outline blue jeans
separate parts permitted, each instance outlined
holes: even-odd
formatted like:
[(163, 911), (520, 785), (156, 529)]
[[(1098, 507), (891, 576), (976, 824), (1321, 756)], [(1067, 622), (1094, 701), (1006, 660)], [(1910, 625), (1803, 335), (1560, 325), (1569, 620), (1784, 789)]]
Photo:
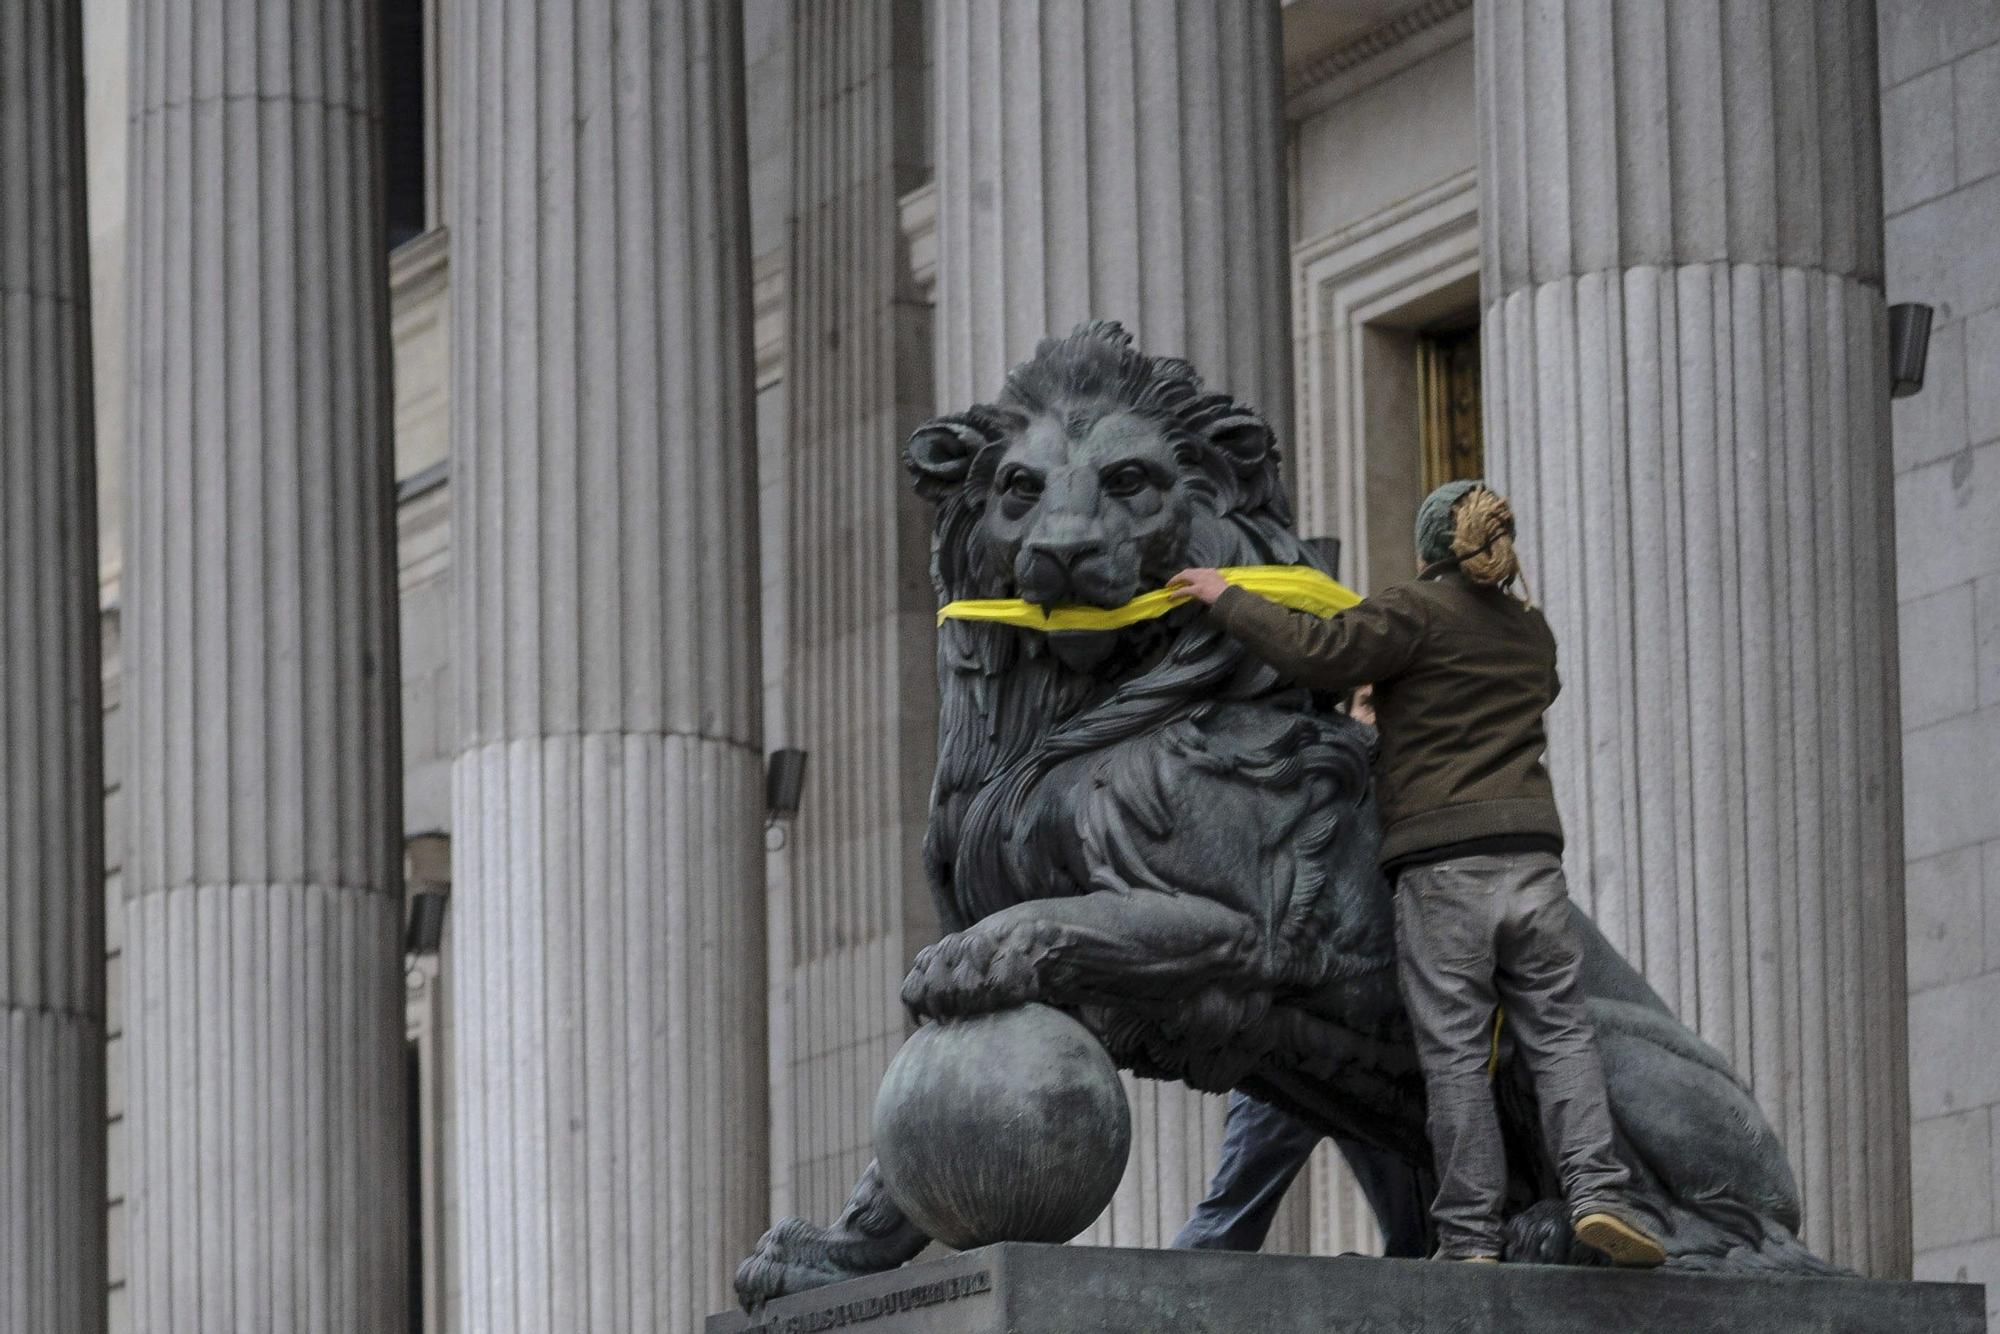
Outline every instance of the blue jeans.
[[(1220, 1162), (1207, 1195), (1172, 1242), (1174, 1248), (1255, 1251), (1261, 1249), (1281, 1200), (1324, 1135), (1292, 1116), (1238, 1091), (1230, 1096)], [(1335, 1142), (1369, 1201), (1385, 1239), (1385, 1255), (1417, 1258), (1428, 1254), (1425, 1201), (1415, 1172), (1402, 1160), (1376, 1147), (1336, 1136)]]

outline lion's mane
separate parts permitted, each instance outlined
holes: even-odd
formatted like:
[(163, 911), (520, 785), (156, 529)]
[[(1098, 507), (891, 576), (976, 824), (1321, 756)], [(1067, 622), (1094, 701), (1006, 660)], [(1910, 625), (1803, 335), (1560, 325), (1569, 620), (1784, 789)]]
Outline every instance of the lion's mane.
[[(1083, 673), (1066, 667), (1037, 632), (953, 620), (939, 632), (940, 755), (924, 852), (945, 929), (954, 931), (1017, 900), (1019, 885), (1038, 885), (1037, 896), (1084, 890), (1022, 828), (1023, 803), (1039, 781), (1064, 760), (1164, 727), (1216, 702), (1271, 692), (1276, 678), (1191, 607), (1122, 633), (1118, 649), (1101, 669)], [(1093, 321), (1061, 339), (1043, 339), (1033, 358), (1010, 373), (999, 401), (935, 419), (914, 433), (905, 454), (918, 491), (936, 504), (932, 570), (939, 601), (1006, 595), (1005, 571), (989, 568), (977, 536), (994, 471), (1007, 445), (1039, 417), (1075, 420), (1123, 410), (1160, 424), (1196, 503), (1184, 565), (1311, 564), (1317, 560), (1293, 530), (1278, 446), (1260, 415), (1228, 394), (1210, 390), (1184, 359), (1143, 355), (1119, 323)], [(1346, 791), (1366, 786), (1366, 745), (1356, 736), (1337, 761)]]

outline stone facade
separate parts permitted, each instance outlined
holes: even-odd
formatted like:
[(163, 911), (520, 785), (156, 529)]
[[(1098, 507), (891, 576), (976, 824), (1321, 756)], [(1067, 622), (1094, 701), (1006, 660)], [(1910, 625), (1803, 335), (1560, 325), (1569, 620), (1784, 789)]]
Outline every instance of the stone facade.
[(2000, 245), (1990, 223), (2000, 205), (2000, 8), (1933, 1), (1882, 5), (1879, 32), (1887, 288), (1891, 300), (1924, 301), (1936, 307), (1926, 388), (1893, 406), (1907, 881), (1913, 1238), (1916, 1276), (1988, 1282), (1989, 1310), (2000, 1316), (2000, 1052), (1993, 1020), (2000, 1011), (2000, 614)]
[[(987, 391), (1004, 351), (969, 369), (979, 338), (1019, 353), (1034, 311), (1061, 325), (1073, 287), (1042, 284), (1023, 305), (978, 252), (939, 234), (940, 219), (961, 219), (942, 160), (863, 142), (865, 96), (840, 100), (882, 57), (799, 39), (833, 13), (816, 0), (743, 0), (749, 293), (743, 315), (754, 368), (763, 666), (743, 652), (745, 707), (760, 698), (764, 743), (812, 750), (800, 821), (767, 835), (761, 887), (770, 944), (768, 982), (731, 1002), (762, 1016), (769, 1060), (743, 1055), (765, 1137), (734, 1151), (770, 1163), (770, 1198), (753, 1212), (824, 1211), (864, 1147), (856, 1131), (898, 1017), (875, 990), (922, 931), (907, 879), (875, 885), (840, 856), (889, 846), (916, 815), (909, 791), (839, 792), (850, 833), (832, 834), (836, 786), (907, 759), (922, 710), (875, 708), (866, 727), (842, 727), (801, 683), (808, 641), (861, 661), (916, 604), (901, 594), (818, 624), (798, 624), (797, 588), (844, 529), (833, 511), (811, 512), (793, 481), (810, 445), (832, 445), (789, 401), (809, 377), (855, 387), (830, 429), (857, 452), (879, 421), (878, 459), (837, 474), (856, 513), (896, 514), (902, 481), (886, 459), (905, 416), (926, 405), (905, 360), (885, 357), (865, 393), (861, 366), (811, 346), (810, 294), (902, 304), (887, 326), (950, 315), (953, 289), (1008, 297), (940, 347), (939, 371), (964, 363), (947, 404)], [(2000, 998), (2000, 501), (2000, 394), (2000, 247), (1990, 223), (2000, 204), (2000, 18), (1985, 0), (1884, 0), (1876, 14), (1883, 191), (1883, 295), (1938, 307), (1926, 389), (1892, 408), (1907, 909), (1910, 1235), (1918, 1275), (2000, 1281), (2000, 1055), (1990, 1023)], [(1253, 378), (1277, 420), (1293, 414), (1292, 452), (1303, 526), (1347, 539), (1346, 571), (1363, 586), (1396, 577), (1414, 472), (1415, 357), (1431, 331), (1478, 317), (1481, 223), (1495, 219), (1482, 171), (1472, 0), (1285, 0), (1272, 86), (1283, 102), (1280, 253), (1290, 264), (1291, 347), (1194, 350), (1211, 374)], [(441, 226), (391, 257), (398, 478), (404, 833), (454, 833), (451, 769), (465, 737), (464, 675), (490, 672), (489, 658), (458, 656), (450, 619), (468, 573), (451, 555), (458, 481), (446, 459), (455, 413), (452, 325), (464, 255)], [(124, 338), (100, 335), (93, 351), (100, 456), (105, 629), (109, 1275), (110, 1326), (136, 1329), (127, 1193), (141, 1176), (128, 1129), (126, 857), (131, 755), (124, 742), (134, 677), (120, 521), (130, 356)], [(99, 330), (122, 329), (140, 286), (126, 268), (126, 148), (132, 13), (158, 1), (82, 0), (92, 305)], [(954, 106), (998, 108), (1015, 70), (940, 59), (963, 17), (1064, 69), (1078, 52), (1049, 44), (1078, 21), (1071, 5), (1012, 0), (906, 8), (950, 21), (888, 33), (890, 85), (931, 90), (894, 101), (899, 132), (949, 122), (937, 71), (952, 69)], [(431, 1042), (419, 1143), (448, 1146), (458, 1135), (454, 1082), (482, 1068), (456, 1042), (465, 962), (449, 943), (441, 957), (413, 961), (411, 1031)], [(872, 297), (826, 286), (833, 253), (800, 246), (796, 224), (810, 212), (803, 166), (864, 188), (870, 232), (913, 270), (909, 289), (871, 269)], [(1155, 1237), (1204, 1178), (1218, 1119), (1198, 1104), (1136, 1164), (1124, 1199), (1137, 1230), (1107, 1218), (1101, 1238)], [(1065, 139), (1008, 158), (1006, 205), (1010, 240), (1047, 247), (1097, 181), (1064, 168)], [(463, 1184), (444, 1153), (423, 1227), (427, 1328), (465, 1329)], [(1323, 1252), (1369, 1246), (1373, 1232), (1333, 1156), (1322, 1154), (1299, 1191), (1312, 1216), (1289, 1224), (1280, 1244)], [(801, 910), (853, 913), (828, 925), (875, 948), (832, 971), (800, 967)], [(1712, 1010), (1725, 1002), (1667, 968), (1658, 979), (1728, 1052), (1742, 1030)], [(880, 526), (861, 537), (885, 572), (909, 554)], [(759, 895), (756, 852), (735, 829), (744, 902)], [(838, 1041), (814, 1048), (801, 1026), (859, 1037), (873, 1024), (844, 1067)], [(1215, 148), (1200, 148), (1189, 169), (1206, 180), (1225, 170)], [(1862, 1056), (1893, 1061), (1894, 1033), (1869, 1033)], [(440, 158), (447, 179), (470, 159), (450, 133)], [(1851, 976), (1854, 991), (1896, 982), (1888, 966)], [(1182, 0), (1183, 22), (1208, 22), (1204, 3)], [(1091, 105), (1090, 81), (1053, 85)], [(461, 892), (473, 847), (458, 830)]]

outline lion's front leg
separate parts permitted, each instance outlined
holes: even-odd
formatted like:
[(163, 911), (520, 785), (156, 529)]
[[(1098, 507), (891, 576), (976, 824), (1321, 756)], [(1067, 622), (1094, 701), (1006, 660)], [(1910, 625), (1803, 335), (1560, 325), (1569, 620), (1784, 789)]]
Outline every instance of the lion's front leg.
[(1078, 896), (1015, 904), (921, 951), (903, 986), (902, 998), (914, 1016), (936, 1018), (983, 1013), (1036, 1000), (1063, 1007), (1183, 999), (1196, 990), (1218, 981), (1237, 989), (1254, 986), (1263, 975), (1263, 938), (1254, 919), (1207, 898), (1148, 890), (1104, 890)]

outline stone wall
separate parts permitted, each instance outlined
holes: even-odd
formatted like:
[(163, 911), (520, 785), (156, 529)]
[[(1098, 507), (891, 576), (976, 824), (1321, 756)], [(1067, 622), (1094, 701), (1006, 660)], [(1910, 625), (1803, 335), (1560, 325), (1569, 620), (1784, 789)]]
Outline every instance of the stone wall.
[[(1917, 1277), (2000, 1283), (2000, 1035), (2000, 691), (2000, 238), (2000, 7), (1978, 0), (1895, 0), (1881, 5), (1879, 22), (1888, 300), (1928, 302), (1936, 308), (1926, 387), (1894, 407), (1907, 874), (1915, 1269)], [(1989, 1286), (1989, 1304), (2000, 1313), (2000, 1286)]]

